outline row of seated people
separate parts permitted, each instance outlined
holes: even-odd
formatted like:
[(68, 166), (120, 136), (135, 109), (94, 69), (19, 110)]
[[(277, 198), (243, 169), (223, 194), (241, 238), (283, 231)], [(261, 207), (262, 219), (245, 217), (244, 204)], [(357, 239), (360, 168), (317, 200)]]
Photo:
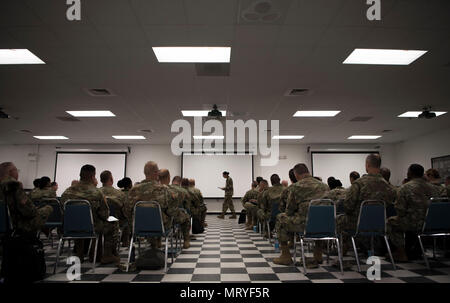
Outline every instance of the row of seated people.
[[(95, 231), (98, 235), (103, 235), (104, 244), (99, 246), (97, 257), (103, 264), (113, 263), (119, 265), (118, 241), (122, 240), (122, 246), (128, 247), (132, 228), (134, 205), (139, 201), (154, 201), (160, 204), (163, 224), (166, 230), (172, 228), (173, 224), (179, 225), (184, 239), (183, 248), (190, 248), (190, 240), (191, 218), (198, 220), (201, 225), (205, 226), (206, 208), (201, 192), (195, 186), (195, 180), (175, 176), (170, 184), (170, 172), (166, 169), (159, 169), (155, 162), (149, 161), (144, 166), (145, 179), (131, 187), (131, 181), (124, 185), (124, 190), (113, 189), (113, 177), (110, 171), (103, 171), (100, 176), (103, 187), (97, 189), (96, 168), (91, 165), (84, 165), (80, 171), (80, 179), (65, 190), (59, 199), (62, 205), (69, 200), (86, 200), (90, 203)], [(57, 197), (55, 191), (50, 188), (50, 179), (40, 178), (39, 188), (27, 195), (19, 181), (18, 171), (15, 165), (10, 162), (0, 163), (0, 201), (6, 201), (11, 216), (14, 232), (33, 235), (40, 231), (48, 232), (44, 226), (53, 209), (50, 205), (46, 205), (45, 199)], [(85, 240), (76, 240), (74, 250), (83, 263), (85, 254), (89, 253), (89, 260), (93, 261), (94, 249), (87, 252), (88, 246)], [(119, 221), (110, 221), (110, 208), (108, 204), (115, 207)], [(161, 248), (161, 239), (153, 238), (149, 240), (153, 248)], [(120, 226), (122, 229), (122, 239), (118, 239)]]
[[(259, 177), (242, 199), (242, 203), (247, 215), (246, 230), (251, 230), (261, 222), (271, 222), (271, 229), (275, 227), (281, 250), (281, 257), (273, 259), (275, 264), (288, 265), (294, 263), (289, 249), (293, 247), (293, 240), (296, 233), (304, 231), (308, 211), (309, 201), (317, 199), (329, 199), (336, 202), (342, 213), (336, 217), (337, 233), (343, 236), (343, 256), (351, 246), (348, 231), (355, 231), (362, 202), (368, 200), (376, 200), (384, 202), (390, 216), (387, 222), (387, 233), (394, 249), (394, 259), (401, 262), (408, 260), (405, 248), (405, 232), (416, 232), (422, 229), (426, 213), (430, 199), (436, 197), (450, 197), (450, 178), (446, 178), (446, 186), (438, 184), (439, 177), (436, 170), (429, 170), (424, 175), (424, 168), (418, 164), (413, 164), (408, 168), (407, 177), (401, 186), (396, 187), (389, 183), (390, 170), (381, 167), (381, 157), (377, 154), (371, 154), (366, 159), (366, 174), (359, 178), (358, 172), (352, 172), (350, 176), (351, 186), (345, 190), (340, 181), (332, 177), (328, 179), (328, 185), (324, 183), (318, 178), (311, 175), (306, 165), (302, 163), (298, 164), (288, 172), (292, 183), (287, 187), (282, 184), (278, 175), (274, 173), (271, 178), (272, 187), (268, 187), (268, 182)], [(309, 267), (317, 267), (322, 261), (322, 246), (317, 240), (314, 249), (314, 257), (307, 262)], [(274, 211), (273, 205), (278, 205), (279, 209)]]

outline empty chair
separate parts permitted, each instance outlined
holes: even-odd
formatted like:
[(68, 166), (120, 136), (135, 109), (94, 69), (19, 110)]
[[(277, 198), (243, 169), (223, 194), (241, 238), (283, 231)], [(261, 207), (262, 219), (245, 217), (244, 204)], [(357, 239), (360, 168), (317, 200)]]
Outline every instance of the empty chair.
[[(306, 260), (304, 250), (304, 240), (328, 241), (331, 240), (336, 242), (338, 253), (338, 257), (342, 275), (343, 271), (342, 257), (336, 227), (336, 207), (333, 201), (326, 199), (319, 199), (317, 200), (313, 200), (309, 203), (308, 214), (306, 220), (305, 229), (303, 233), (299, 233), (304, 273), (307, 274), (306, 265)], [(294, 265), (296, 261), (296, 248), (297, 246), (296, 237), (294, 237)]]
[(63, 250), (65, 240), (72, 240), (91, 239), (89, 247), (89, 252), (92, 245), (92, 240), (96, 239), (95, 244), (93, 266), (93, 272), (95, 272), (95, 268), (98, 243), (98, 236), (95, 232), (91, 206), (87, 200), (69, 200), (64, 203), (63, 230), (63, 234), (59, 241), (54, 268), (54, 273), (56, 272), (56, 268), (58, 263), (61, 250)]
[(419, 241), (423, 255), (424, 260), (428, 269), (430, 269), (430, 265), (426, 256), (424, 247), (422, 241), (421, 237), (433, 237), (433, 238), (450, 235), (450, 202), (433, 202), (437, 199), (433, 199), (429, 205), (426, 216), (422, 231), (418, 236)]
[(372, 200), (367, 200), (362, 202), (358, 219), (357, 229), (355, 233), (351, 238), (356, 260), (357, 261), (358, 271), (361, 271), (359, 259), (358, 252), (355, 242), (355, 237), (361, 236), (362, 237), (370, 237), (371, 243), (371, 250), (374, 251), (374, 246), (373, 242), (375, 237), (383, 237), (385, 241), (387, 248), (394, 270), (396, 270), (395, 263), (391, 251), (386, 232), (386, 209), (384, 201)]
[[(173, 234), (171, 229), (165, 230), (163, 222), (161, 209), (159, 203), (152, 201), (140, 201), (135, 204), (133, 214), (134, 212), (133, 227), (130, 244), (126, 271), (130, 270), (129, 269), (130, 260), (134, 241), (137, 238), (139, 242), (139, 237), (165, 237), (165, 260), (164, 271), (167, 272), (168, 244), (169, 236), (171, 239), (171, 243), (173, 243), (172, 238)], [(172, 253), (172, 264), (173, 262), (173, 255)]]

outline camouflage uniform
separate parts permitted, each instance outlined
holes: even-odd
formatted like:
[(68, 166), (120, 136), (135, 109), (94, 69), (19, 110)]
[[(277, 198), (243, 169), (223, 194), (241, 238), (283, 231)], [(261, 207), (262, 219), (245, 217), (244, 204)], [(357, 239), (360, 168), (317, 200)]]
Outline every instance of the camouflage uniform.
[(233, 180), (230, 178), (232, 177), (227, 177), (226, 181), (225, 192), (225, 196), (223, 204), (222, 213), (223, 216), (227, 211), (228, 209), (229, 208), (233, 215), (235, 215), (235, 211), (232, 198), (233, 194)]
[(398, 215), (388, 218), (387, 231), (390, 239), (395, 246), (404, 248), (405, 245), (403, 233), (407, 231), (413, 231), (415, 232), (422, 229), (430, 198), (435, 197), (440, 192), (437, 188), (422, 178), (415, 178), (405, 184), (399, 189), (397, 199), (394, 205)]
[(447, 191), (445, 187), (438, 183), (436, 183), (430, 182), (430, 183), (435, 189), (434, 193), (437, 195), (433, 197), (441, 197), (446, 196)]
[(29, 196), (32, 201), (35, 202), (39, 202), (43, 199), (48, 198), (56, 198), (56, 192), (50, 188), (40, 189), (39, 188), (32, 191)]
[(269, 188), (265, 191), (264, 192), (259, 201), (258, 209), (257, 214), (259, 220), (262, 221), (267, 221), (271, 219), (272, 205), (275, 203), (280, 203), (281, 195), (285, 188), (280, 184), (278, 184)]
[(183, 208), (183, 202), (185, 201), (186, 197), (185, 197), (187, 193), (185, 191), (181, 186), (175, 185), (167, 185), (168, 189), (170, 193), (176, 196), (176, 201), (177, 209), (176, 214), (174, 218), (174, 222), (177, 224), (180, 224), (181, 230), (185, 239), (189, 237), (190, 227), (190, 217), (186, 210), (181, 208)]
[[(104, 238), (104, 249), (103, 256), (118, 256), (117, 248), (119, 227), (119, 222), (108, 222), (107, 220), (109, 216), (109, 208), (107, 204), (106, 199), (102, 191), (97, 188), (92, 184), (84, 181), (81, 181), (76, 184), (66, 189), (61, 196), (61, 201), (63, 204), (70, 199), (82, 200), (86, 200), (90, 203), (94, 224), (95, 232), (98, 234), (102, 234)], [(77, 243), (81, 246), (81, 241)]]
[(303, 231), (307, 215), (309, 204), (310, 201), (314, 199), (320, 199), (329, 189), (327, 185), (310, 176), (300, 180), (291, 186), (289, 192), (287, 201), (286, 212), (278, 214), (277, 219), (276, 228), (280, 242), (287, 242), (290, 238), (288, 233)]
[(293, 184), (292, 184), (285, 188), (281, 194), (279, 208), (280, 212), (285, 212), (286, 210), (287, 203), (287, 199), (289, 194), (289, 192), (292, 188)]
[(154, 201), (158, 202), (161, 208), (163, 222), (165, 229), (170, 229), (172, 226), (172, 220), (177, 214), (178, 207), (177, 202), (176, 195), (168, 191), (168, 187), (160, 184), (156, 181), (150, 180), (144, 180), (139, 184), (135, 186), (131, 189), (129, 193), (129, 198), (130, 204), (134, 209), (134, 205), (139, 201)]
[(445, 189), (442, 194), (442, 197), (449, 197), (450, 199), (450, 185), (447, 185), (445, 188)]
[(343, 200), (345, 199), (347, 190), (345, 188), (341, 187), (337, 187), (332, 190), (329, 191), (321, 198), (325, 199), (329, 199), (333, 201), (338, 201)]
[(256, 222), (257, 210), (257, 205), (254, 203), (250, 202), (250, 200), (257, 200), (257, 199), (259, 192), (255, 189), (249, 189), (251, 190), (247, 191), (241, 201), (243, 206), (246, 210), (247, 211), (247, 215), (252, 218), (252, 222)]
[(127, 225), (123, 227), (122, 233), (122, 237), (121, 241), (124, 243), (123, 246), (128, 246), (129, 241), (132, 229), (132, 221), (133, 209), (130, 203), (129, 198), (129, 189), (123, 189), (122, 192), (123, 193), (125, 198), (124, 201), (124, 207), (123, 209), (125, 213), (128, 223)]
[(126, 200), (126, 195), (121, 191), (116, 189), (111, 186), (104, 186), (99, 189), (104, 195), (108, 204), (111, 203), (115, 206), (117, 219), (119, 219), (119, 226), (128, 233), (122, 232), (122, 238), (125, 243), (128, 243), (129, 233), (128, 225), (129, 223), (129, 215), (130, 211), (128, 209), (128, 204)]
[(196, 200), (196, 208), (198, 209), (198, 213), (200, 221), (203, 224), (205, 221), (207, 209), (206, 205), (205, 205), (203, 197), (201, 192), (198, 188), (192, 187), (192, 189), (197, 199)]
[(361, 203), (366, 200), (380, 200), (386, 203), (386, 208), (393, 204), (396, 198), (396, 191), (394, 187), (384, 180), (381, 174), (368, 174), (356, 180), (348, 190), (343, 205), (345, 214), (337, 217), (337, 226), (339, 233), (348, 230), (356, 230), (357, 220), (359, 215)]
[(36, 207), (24, 191), (21, 183), (11, 177), (5, 177), (0, 183), (0, 199), (7, 203), (10, 213), (13, 226), (16, 231), (28, 233), (35, 233), (42, 228), (53, 210), (52, 206), (44, 206), (40, 208), (36, 208)]

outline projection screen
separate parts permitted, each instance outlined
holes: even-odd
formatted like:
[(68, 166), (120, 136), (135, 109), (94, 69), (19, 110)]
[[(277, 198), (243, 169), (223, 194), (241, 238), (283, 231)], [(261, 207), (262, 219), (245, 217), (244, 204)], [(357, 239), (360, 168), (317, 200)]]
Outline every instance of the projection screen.
[(234, 193), (233, 197), (239, 198), (244, 196), (245, 192), (250, 189), (250, 186), (253, 179), (253, 156), (250, 154), (189, 154), (183, 153), (182, 158), (182, 176), (185, 178), (194, 178), (196, 182), (196, 187), (200, 189), (205, 198), (220, 198), (224, 196), (224, 191), (217, 187), (225, 187), (225, 180), (222, 176), (222, 171), (228, 171), (233, 180), (234, 188)]
[(324, 183), (327, 183), (327, 179), (332, 176), (340, 180), (345, 188), (350, 187), (349, 174), (353, 171), (357, 171), (361, 176), (366, 173), (365, 164), (365, 160), (368, 155), (372, 153), (379, 153), (377, 152), (341, 152), (337, 153), (327, 152), (311, 152), (312, 162), (312, 172), (313, 176), (321, 177)]
[(79, 180), (79, 175), (81, 167), (86, 164), (92, 164), (96, 169), (96, 177), (99, 183), (98, 187), (101, 187), (100, 177), (100, 173), (105, 170), (111, 171), (114, 181), (114, 186), (116, 186), (118, 180), (122, 179), (125, 175), (126, 165), (126, 152), (57, 152), (56, 159), (55, 175), (54, 178), (58, 185), (57, 196), (61, 196), (65, 189), (70, 187), (72, 180)]

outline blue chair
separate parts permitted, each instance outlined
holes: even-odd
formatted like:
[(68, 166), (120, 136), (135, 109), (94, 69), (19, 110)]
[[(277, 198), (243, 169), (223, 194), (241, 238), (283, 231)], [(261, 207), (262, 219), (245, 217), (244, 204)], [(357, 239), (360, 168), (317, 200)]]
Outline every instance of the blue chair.
[(371, 245), (371, 250), (374, 251), (374, 237), (383, 237), (385, 241), (387, 248), (394, 270), (396, 270), (395, 262), (394, 261), (386, 232), (386, 209), (384, 201), (374, 200), (364, 200), (361, 205), (358, 219), (357, 228), (355, 233), (351, 238), (356, 260), (358, 268), (358, 271), (361, 271), (358, 253), (355, 242), (355, 237), (359, 236), (366, 237), (370, 237)]
[(57, 199), (53, 198), (47, 198), (49, 199), (44, 199), (40, 201), (40, 205), (49, 205), (53, 208), (53, 212), (50, 215), (45, 224), (45, 225), (49, 230), (49, 235), (51, 242), (51, 246), (53, 249), (53, 237), (52, 230), (63, 226), (63, 211), (60, 203)]
[(90, 251), (92, 244), (92, 240), (96, 239), (95, 243), (93, 265), (93, 272), (95, 272), (95, 268), (98, 243), (98, 235), (95, 233), (93, 217), (90, 203), (86, 200), (69, 200), (64, 203), (63, 230), (63, 234), (59, 241), (54, 268), (54, 272), (55, 274), (59, 259), (60, 253), (63, 249), (65, 240), (72, 240), (91, 239), (88, 252)]
[[(339, 262), (340, 262), (341, 273), (343, 274), (343, 270), (342, 257), (336, 227), (336, 207), (334, 202), (328, 199), (319, 199), (315, 200), (311, 200), (309, 204), (305, 228), (304, 232), (297, 233), (299, 234), (302, 256), (304, 270), (304, 274), (307, 274), (305, 253), (304, 252), (304, 241), (308, 240), (321, 241), (335, 241), (337, 246)], [(294, 237), (294, 265), (296, 261), (296, 248), (297, 246), (296, 237)]]
[(450, 235), (450, 202), (433, 202), (438, 199), (432, 199), (429, 204), (424, 223), (422, 231), (418, 236), (418, 238), (426, 265), (429, 270), (430, 268), (429, 263), (425, 253), (424, 247), (422, 241), (421, 237), (433, 237), (434, 240), (437, 237), (446, 236)]
[[(165, 231), (161, 209), (159, 203), (152, 201), (139, 201), (134, 205), (133, 227), (128, 256), (126, 271), (128, 272), (134, 239), (138, 239), (139, 249), (140, 251), (140, 244), (139, 237), (165, 237), (165, 260), (164, 271), (167, 272), (168, 248), (168, 244), (169, 236), (171, 239), (171, 243), (173, 243), (173, 234), (172, 229), (166, 230)], [(172, 263), (174, 262), (173, 253), (172, 255)], [(173, 247), (171, 247), (172, 251)]]

